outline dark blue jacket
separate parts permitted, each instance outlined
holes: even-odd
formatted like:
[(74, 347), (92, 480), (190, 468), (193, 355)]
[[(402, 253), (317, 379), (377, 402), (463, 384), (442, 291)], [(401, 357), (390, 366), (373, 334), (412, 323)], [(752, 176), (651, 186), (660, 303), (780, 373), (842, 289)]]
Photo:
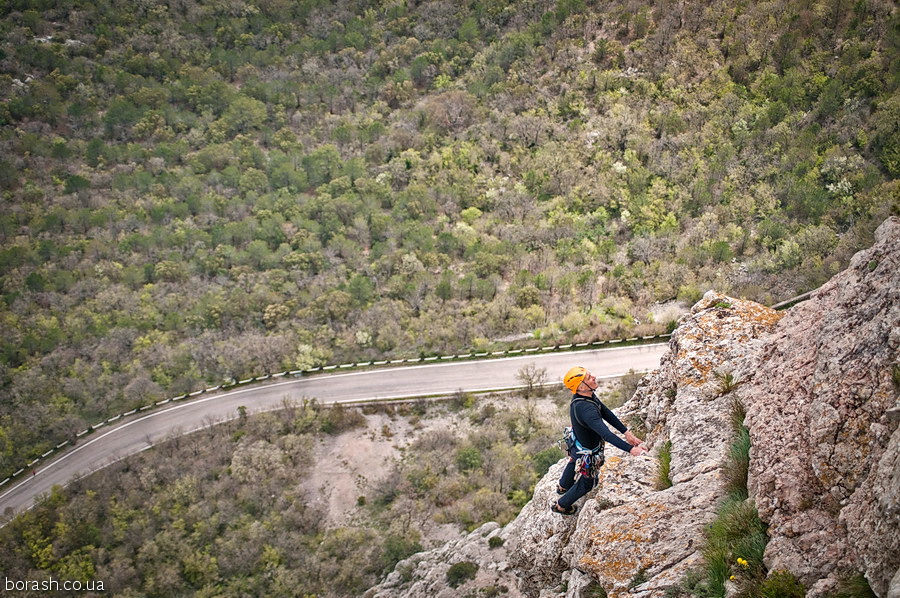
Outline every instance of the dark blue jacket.
[(570, 405), (570, 418), (574, 433), (580, 444), (589, 450), (598, 447), (603, 439), (626, 452), (630, 452), (632, 446), (609, 429), (604, 421), (609, 422), (615, 429), (624, 434), (628, 429), (607, 406), (606, 407), (592, 392), (592, 396), (575, 395)]

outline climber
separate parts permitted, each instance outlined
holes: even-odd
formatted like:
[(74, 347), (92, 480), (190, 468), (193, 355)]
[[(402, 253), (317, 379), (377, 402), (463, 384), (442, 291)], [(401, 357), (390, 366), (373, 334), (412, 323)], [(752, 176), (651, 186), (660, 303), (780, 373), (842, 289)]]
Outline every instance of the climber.
[[(598, 386), (596, 378), (586, 368), (578, 366), (570, 369), (563, 378), (563, 383), (574, 395), (569, 408), (572, 432), (571, 444), (568, 448), (569, 459), (558, 483), (557, 493), (561, 497), (551, 505), (551, 510), (559, 514), (574, 515), (578, 508), (573, 504), (595, 487), (604, 458), (604, 443), (608, 442), (633, 456), (639, 456), (648, 452), (647, 446), (626, 427), (611, 410), (598, 399), (594, 392)], [(625, 436), (624, 441), (608, 428), (604, 420)]]

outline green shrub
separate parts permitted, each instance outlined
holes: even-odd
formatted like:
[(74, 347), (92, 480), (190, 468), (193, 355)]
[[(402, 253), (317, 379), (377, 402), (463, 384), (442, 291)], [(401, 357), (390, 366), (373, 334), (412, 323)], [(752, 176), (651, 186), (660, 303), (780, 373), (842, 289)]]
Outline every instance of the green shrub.
[(84, 177), (77, 175), (71, 175), (66, 178), (65, 182), (64, 193), (67, 194), (76, 193), (80, 191), (90, 189), (90, 181)]
[(804, 598), (806, 591), (804, 587), (794, 575), (786, 571), (774, 571), (769, 576), (757, 589), (752, 595), (761, 598)]
[(452, 402), (450, 403), (457, 409), (470, 409), (475, 405), (476, 399), (475, 395), (459, 390), (454, 393)]
[(320, 410), (319, 415), (320, 419), (319, 426), (319, 431), (326, 434), (338, 434), (342, 432), (362, 426), (366, 421), (365, 417), (358, 408), (348, 408), (338, 403), (333, 406)]
[(461, 471), (472, 471), (480, 468), (483, 460), (481, 452), (476, 446), (467, 446), (459, 449), (456, 455), (456, 460), (457, 468)]
[(446, 577), (448, 583), (451, 587), (455, 588), (469, 580), (474, 579), (479, 567), (475, 562), (463, 561), (455, 564), (450, 567), (447, 572)]
[(496, 536), (492, 536), (488, 542), (490, 548), (493, 549), (501, 547), (505, 543), (502, 537)]
[(414, 554), (423, 550), (421, 544), (417, 541), (415, 537), (409, 537), (398, 534), (390, 534), (385, 537), (382, 549), (382, 553), (380, 561), (381, 569), (385, 573), (393, 570), (398, 562), (405, 559)]
[(693, 284), (688, 285), (683, 285), (679, 287), (677, 295), (677, 300), (688, 305), (693, 305), (699, 301), (703, 296), (703, 292)]
[(537, 474), (542, 475), (547, 472), (549, 468), (560, 460), (560, 451), (557, 447), (553, 446), (539, 452), (532, 456), (531, 460), (533, 469)]
[(519, 508), (523, 507), (531, 500), (533, 492), (520, 489), (516, 489), (508, 493), (507, 498), (508, 502)]

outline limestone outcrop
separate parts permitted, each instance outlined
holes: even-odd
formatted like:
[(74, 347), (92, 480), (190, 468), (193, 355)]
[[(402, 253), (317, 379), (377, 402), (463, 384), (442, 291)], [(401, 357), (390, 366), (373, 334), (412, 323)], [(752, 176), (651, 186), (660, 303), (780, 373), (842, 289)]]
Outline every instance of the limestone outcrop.
[[(700, 561), (704, 532), (724, 496), (723, 468), (731, 442), (733, 402), (743, 402), (752, 444), (748, 486), (770, 535), (764, 559), (768, 570), (789, 570), (805, 584), (811, 597), (827, 596), (839, 580), (861, 572), (879, 597), (900, 598), (900, 276), (900, 218), (890, 218), (877, 230), (875, 246), (856, 255), (848, 268), (798, 306), (783, 312), (709, 291), (678, 324), (659, 369), (644, 377), (634, 396), (617, 413), (632, 429), (642, 429), (652, 449), (651, 456), (635, 458), (610, 447), (599, 487), (582, 500), (576, 517), (564, 517), (548, 511), (564, 461), (555, 464), (536, 486), (533, 499), (507, 527), (487, 527), (441, 549), (413, 556), (367, 595), (375, 597), (466, 595), (486, 587), (473, 578), (455, 590), (446, 585), (446, 569), (465, 556), (490, 578), (491, 588), (506, 587), (512, 595), (577, 598), (598, 585), (612, 598), (661, 597)], [(658, 456), (665, 446), (671, 449), (671, 488), (657, 489)], [(486, 549), (486, 534), (504, 538), (502, 552)]]
[(888, 586), (900, 567), (900, 363), (900, 222), (893, 217), (878, 228), (874, 247), (856, 254), (847, 269), (818, 290), (811, 300), (793, 307), (759, 349), (758, 360), (739, 391), (748, 408), (747, 423), (754, 443), (749, 480), (762, 519), (768, 523), (770, 539), (765, 553), (768, 568), (790, 570), (809, 586), (814, 597), (830, 591), (841, 574), (863, 571), (877, 595), (888, 596)]
[[(680, 324), (670, 342), (670, 351), (663, 359), (659, 370), (644, 378), (633, 398), (617, 413), (632, 429), (645, 428), (647, 441), (654, 450), (651, 457), (634, 458), (614, 449), (603, 469), (599, 488), (585, 498), (579, 517), (565, 520), (547, 510), (559, 471), (551, 470), (535, 491), (535, 498), (518, 517), (518, 547), (509, 558), (520, 574), (522, 587), (530, 595), (539, 595), (542, 589), (557, 585), (564, 574), (576, 571), (596, 581), (611, 596), (658, 596), (700, 561), (704, 527), (711, 521), (724, 492), (719, 472), (729, 449), (732, 434), (730, 422), (732, 398), (722, 391), (723, 379), (757, 348), (761, 337), (771, 332), (782, 314), (751, 302), (741, 301), (709, 291)], [(657, 490), (657, 454), (668, 442), (670, 447), (672, 487)], [(575, 596), (569, 583), (567, 596)]]

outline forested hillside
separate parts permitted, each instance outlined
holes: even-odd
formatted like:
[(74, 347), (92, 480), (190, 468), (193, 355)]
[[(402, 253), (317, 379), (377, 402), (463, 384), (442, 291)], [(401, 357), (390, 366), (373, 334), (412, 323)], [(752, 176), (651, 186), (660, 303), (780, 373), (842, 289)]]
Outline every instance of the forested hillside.
[(229, 379), (322, 364), (481, 349), (530, 333), (540, 344), (658, 331), (670, 323), (651, 321), (650, 308), (659, 301), (694, 301), (707, 288), (768, 303), (815, 287), (841, 269), (897, 201), (900, 159), (899, 22), (891, 0), (781, 0), (768, 2), (523, 0), (514, 2), (211, 0), (0, 0), (0, 202), (0, 402), (0, 478), (105, 415)]
[[(167, 442), (49, 494), (47, 499), (0, 529), (0, 567), (9, 580), (52, 578), (104, 583), (104, 592), (83, 595), (125, 598), (188, 596), (255, 596), (295, 598), (358, 597), (393, 569), (399, 560), (446, 540), (446, 528), (472, 529), (488, 521), (509, 522), (531, 497), (535, 483), (563, 453), (554, 445), (566, 408), (566, 393), (554, 388), (553, 398), (517, 396), (475, 399), (463, 394), (445, 404), (422, 402), (361, 413), (356, 409), (321, 409), (313, 403), (296, 404), (281, 411), (242, 418)], [(350, 492), (347, 518), (331, 520), (323, 496), (334, 488), (320, 489), (313, 473), (351, 467), (333, 462), (342, 432), (356, 437), (352, 444), (371, 450), (379, 444), (403, 446), (343, 491)]]

